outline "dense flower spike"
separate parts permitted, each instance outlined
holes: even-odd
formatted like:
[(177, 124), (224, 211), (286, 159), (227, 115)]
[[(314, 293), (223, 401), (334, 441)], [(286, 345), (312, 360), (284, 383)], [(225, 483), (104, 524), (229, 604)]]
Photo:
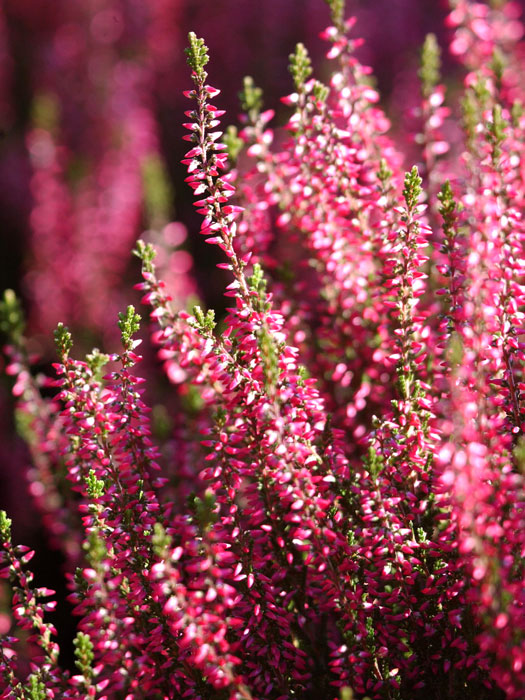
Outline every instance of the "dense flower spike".
[[(239, 227), (239, 244), (244, 250), (252, 239), (273, 247), (273, 259), (265, 257), (275, 281), (273, 289), (285, 312), (292, 341), (300, 347), (309, 370), (322, 381), (336, 427), (353, 428), (357, 443), (351, 443), (354, 451), (367, 431), (360, 417), (378, 402), (384, 401), (388, 379), (375, 343), (385, 311), (370, 281), (383, 268), (381, 240), (396, 214), (383, 190), (390, 191), (398, 186), (391, 173), (399, 167), (399, 156), (384, 134), (389, 125), (385, 117), (374, 105), (379, 96), (364, 81), (366, 70), (351, 53), (359, 41), (346, 39), (346, 31), (353, 23), (340, 22), (341, 9), (333, 7), (335, 25), (323, 34), (332, 45), (328, 57), (338, 60), (340, 71), (334, 74), (330, 88), (311, 78), (311, 63), (304, 45), (299, 45), (290, 57), (290, 67), (296, 91), (283, 100), (296, 109), (287, 126), (292, 136), (280, 153), (270, 154), (271, 132), (262, 130), (266, 116), (242, 133), (249, 146), (247, 153), (257, 158), (257, 170), (247, 174), (256, 189), (249, 191), (245, 175), (239, 180), (242, 193), (248, 192), (250, 206)], [(273, 243), (268, 244), (267, 221), (269, 207), (276, 204), (282, 209)], [(261, 171), (266, 174), (265, 195), (258, 183)], [(286, 265), (278, 264), (275, 258), (286, 259)], [(248, 117), (252, 120), (253, 110), (248, 109)]]
[[(31, 583), (33, 577), (32, 573), (25, 570), (25, 565), (32, 559), (34, 552), (21, 545), (14, 547), (11, 540), (11, 521), (4, 511), (0, 511), (0, 541), (2, 547), (0, 561), (2, 568), (0, 572), (1, 576), (10, 580), (13, 588), (13, 597), (12, 601), (14, 618), (21, 628), (31, 631), (30, 641), (35, 641), (40, 656), (35, 656), (35, 661), (40, 661), (38, 674), (34, 676), (42, 686), (53, 693), (60, 689), (61, 674), (58, 665), (59, 647), (53, 639), (55, 631), (52, 625), (44, 621), (44, 611), (53, 610), (56, 604), (53, 600), (42, 604), (39, 599), (50, 597), (55, 592), (44, 588), (32, 590)], [(7, 690), (15, 693), (15, 697), (25, 697), (16, 681), (13, 672), (13, 663), (14, 651), (10, 648), (14, 640), (8, 638), (3, 646), (1, 670)]]
[(12, 290), (6, 290), (0, 305), (0, 326), (10, 336), (11, 344), (5, 347), (5, 354), (9, 361), (5, 371), (16, 379), (12, 391), (16, 401), (15, 417), (18, 430), (25, 440), (30, 450), (32, 464), (27, 474), (30, 493), (40, 513), (47, 532), (54, 546), (63, 550), (70, 568), (74, 568), (79, 562), (81, 546), (73, 498), (67, 483), (62, 455), (66, 440), (58, 403), (52, 399), (46, 399), (42, 394), (54, 383), (42, 375), (32, 376), (32, 364), (38, 359), (30, 356), (24, 336), (24, 321), (20, 304)]
[[(118, 315), (120, 351), (74, 359), (71, 333), (61, 322), (57, 325), (55, 379), (32, 375), (31, 342), (25, 338), (20, 307), (12, 291), (0, 303), (0, 327), (9, 337), (7, 373), (13, 377), (19, 429), (31, 449), (30, 489), (54, 544), (66, 553), (71, 602), (78, 617), (73, 673), (61, 667), (53, 626), (46, 620), (48, 588), (32, 588), (28, 548), (12, 544), (10, 519), (0, 510), (0, 575), (13, 589), (11, 612), (0, 596), (0, 697), (21, 699), (167, 700), (177, 697), (199, 700), (442, 700), (522, 700), (525, 683), (525, 468), (524, 239), (523, 57), (522, 28), (515, 3), (454, 0), (448, 23), (454, 28), (451, 50), (466, 70), (461, 119), (446, 103), (437, 35), (428, 35), (422, 51), (418, 119), (411, 147), (395, 142), (362, 62), (343, 0), (327, 0), (332, 24), (322, 33), (334, 70), (325, 85), (315, 77), (315, 63), (301, 42), (289, 57), (293, 92), (282, 100), (291, 113), (284, 129), (270, 129), (274, 111), (263, 107), (262, 92), (248, 76), (241, 92), (241, 129), (219, 130), (223, 111), (213, 104), (220, 91), (208, 84), (209, 53), (204, 41), (191, 31), (186, 55), (191, 70), (184, 164), (205, 240), (224, 257), (218, 265), (228, 277), (225, 312), (182, 309), (189, 290), (198, 291), (182, 225), (169, 222), (169, 190), (156, 149), (148, 110), (134, 110), (141, 98), (140, 75), (111, 70), (130, 107), (125, 124), (145, 119), (134, 133), (151, 135), (125, 156), (124, 143), (102, 169), (117, 190), (130, 175), (132, 219), (143, 186), (149, 230), (135, 248), (142, 265), (141, 292), (153, 327), (152, 338), (172, 392), (137, 376), (140, 318), (132, 305)], [(32, 225), (42, 233), (51, 219), (64, 243), (79, 220), (78, 202), (63, 184), (67, 156), (49, 120), (32, 133), (36, 203)], [(176, 15), (170, 0), (154, 1), (151, 17), (161, 43), (150, 48), (165, 69), (169, 48), (160, 25)], [(129, 158), (147, 159), (139, 188)], [(403, 175), (402, 150), (422, 160)], [(42, 263), (61, 253), (54, 245), (42, 248)], [(100, 204), (113, 228), (110, 196)], [(67, 295), (61, 295), (54, 310), (66, 313)], [(65, 283), (74, 285), (80, 271), (72, 269)], [(97, 37), (108, 26), (102, 22), (92, 30)]]

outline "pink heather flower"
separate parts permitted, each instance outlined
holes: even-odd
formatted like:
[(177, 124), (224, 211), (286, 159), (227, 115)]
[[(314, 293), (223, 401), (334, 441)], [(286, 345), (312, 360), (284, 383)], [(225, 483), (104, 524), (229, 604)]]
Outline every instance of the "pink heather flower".
[[(335, 425), (353, 426), (355, 438), (362, 439), (366, 430), (359, 418), (370, 404), (383, 403), (388, 374), (370, 366), (373, 357), (381, 358), (372, 344), (383, 312), (378, 299), (370, 300), (374, 287), (367, 282), (381, 270), (381, 237), (393, 213), (386, 210), (388, 198), (380, 195), (383, 186), (377, 172), (398, 167), (399, 157), (384, 134), (388, 126), (385, 116), (374, 105), (377, 95), (362, 83), (362, 75), (367, 71), (353, 58), (351, 41), (340, 59), (343, 72), (334, 76), (328, 98), (321, 96), (325, 88), (314, 79), (300, 85), (292, 103), (296, 109), (287, 126), (294, 136), (273, 156), (268, 149), (273, 137), (262, 129), (266, 116), (242, 132), (250, 146), (247, 154), (256, 156), (257, 168), (238, 179), (242, 194), (247, 192), (246, 180), (253, 179), (255, 188), (248, 191), (249, 209), (243, 213), (234, 245), (239, 251), (250, 250), (252, 241), (258, 243), (255, 254), (272, 246), (274, 253), (261, 258), (275, 278), (273, 288), (285, 314), (291, 338), (298, 344), (310, 370), (321, 379), (323, 393), (330, 409), (336, 410)], [(282, 285), (275, 256), (287, 259), (295, 273), (294, 285)], [(268, 231), (270, 206), (279, 204), (284, 213), (277, 220), (278, 230), (273, 233), (273, 243)], [(263, 187), (260, 183), (262, 171), (268, 177)], [(355, 354), (343, 348), (359, 347)], [(394, 185), (384, 182), (387, 190)]]
[(26, 349), (23, 345), (6, 347), (5, 351), (11, 360), (6, 369), (6, 373), (17, 378), (12, 391), (16, 398), (19, 420), (24, 422), (25, 438), (29, 446), (32, 464), (27, 474), (30, 494), (41, 515), (44, 526), (54, 548), (62, 549), (69, 567), (73, 569), (79, 562), (81, 550), (81, 541), (78, 530), (78, 520), (75, 512), (74, 499), (70, 497), (64, 478), (61, 474), (60, 456), (65, 447), (64, 427), (57, 402), (42, 398), (42, 389), (50, 387), (53, 383), (43, 376), (33, 377)]
[[(31, 450), (30, 489), (53, 539), (68, 556), (70, 598), (78, 618), (74, 673), (60, 667), (54, 628), (45, 620), (50, 590), (32, 587), (31, 550), (12, 544), (9, 518), (0, 511), (0, 576), (13, 587), (11, 615), (0, 598), (0, 632), (6, 632), (0, 651), (0, 697), (54, 698), (236, 700), (357, 697), (375, 700), (432, 697), (520, 700), (525, 682), (523, 380), (523, 117), (515, 100), (521, 93), (521, 28), (515, 3), (494, 6), (459, 0), (450, 16), (453, 50), (467, 68), (463, 123), (449, 139), (456, 112), (448, 108), (430, 48), (423, 62), (420, 140), (425, 192), (416, 165), (402, 178), (400, 150), (366, 75), (371, 71), (355, 57), (360, 41), (349, 36), (355, 21), (344, 17), (344, 4), (330, 0), (331, 25), (323, 34), (336, 67), (326, 86), (315, 79), (307, 50), (300, 43), (289, 59), (294, 91), (282, 100), (292, 113), (283, 131), (268, 127), (273, 116), (250, 79), (244, 82), (242, 132), (223, 137), (217, 89), (207, 83), (207, 46), (191, 32), (187, 54), (192, 73), (183, 160), (206, 242), (223, 251), (228, 307), (216, 325), (213, 311), (180, 310), (196, 285), (191, 257), (184, 249), (186, 235), (138, 174), (144, 164), (158, 189), (163, 178), (149, 160), (157, 150), (148, 79), (167, 74), (168, 32), (182, 6), (175, 0), (156, 0), (147, 11), (152, 65), (121, 57), (116, 48), (129, 42), (119, 9), (109, 2), (97, 7), (90, 29), (95, 54), (109, 59), (93, 66), (95, 78), (114, 87), (105, 97), (107, 117), (92, 127), (102, 138), (90, 174), (73, 193), (64, 183), (72, 151), (64, 132), (35, 124), (30, 140), (36, 201), (31, 222), (43, 250), (34, 289), (49, 283), (44, 264), (58, 271), (73, 249), (64, 282), (88, 295), (82, 310), (90, 324), (103, 329), (109, 309), (99, 305), (92, 290), (115, 290), (109, 268), (84, 266), (106, 255), (122, 266), (145, 197), (150, 230), (135, 249), (142, 262), (142, 302), (149, 307), (153, 340), (172, 392), (164, 406), (159, 386), (137, 376), (139, 318), (131, 306), (119, 316), (121, 351), (72, 359), (70, 332), (58, 324), (56, 380), (34, 378), (15, 295), (8, 292), (0, 306), (0, 323), (11, 336), (7, 369)], [(83, 62), (65, 50), (69, 44), (57, 37), (63, 67), (74, 73)], [(124, 124), (125, 140), (106, 148), (116, 122)], [(57, 292), (56, 308), (73, 314), (69, 296)]]

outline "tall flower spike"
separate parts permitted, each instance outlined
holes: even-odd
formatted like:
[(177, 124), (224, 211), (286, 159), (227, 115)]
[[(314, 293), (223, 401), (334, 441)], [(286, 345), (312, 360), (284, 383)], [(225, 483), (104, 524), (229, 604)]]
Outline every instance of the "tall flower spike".
[(236, 190), (230, 183), (231, 177), (219, 173), (227, 167), (226, 146), (219, 142), (222, 132), (212, 130), (220, 125), (219, 118), (225, 113), (209, 103), (209, 99), (219, 94), (220, 90), (205, 84), (207, 74), (203, 67), (208, 61), (208, 50), (203, 41), (192, 32), (189, 36), (190, 45), (187, 50), (188, 62), (192, 68), (192, 78), (195, 84), (195, 90), (185, 92), (186, 97), (197, 101), (197, 108), (185, 114), (194, 121), (183, 125), (192, 133), (183, 137), (194, 144), (182, 162), (187, 166), (189, 175), (186, 180), (196, 195), (207, 195), (194, 203), (199, 214), (204, 216), (201, 233), (209, 237), (206, 241), (211, 244), (217, 244), (225, 253), (229, 259), (229, 268), (233, 271), (236, 281), (236, 287), (240, 289), (245, 300), (249, 301), (250, 295), (242, 269), (246, 263), (238, 257), (233, 245), (236, 229), (235, 220), (242, 211), (241, 207), (226, 204)]
[(64, 473), (61, 454), (67, 439), (63, 433), (63, 426), (56, 399), (44, 396), (42, 390), (54, 384), (53, 380), (42, 374), (35, 375), (33, 369), (37, 359), (29, 354), (27, 341), (24, 335), (25, 321), (20, 302), (12, 290), (7, 290), (0, 304), (0, 329), (7, 335), (9, 342), (4, 351), (9, 361), (5, 372), (16, 380), (12, 389), (15, 400), (15, 418), (18, 432), (27, 443), (32, 459), (32, 464), (26, 475), (30, 484), (29, 490), (42, 517), (43, 523), (51, 538), (52, 545), (63, 551), (69, 568), (74, 569), (81, 553), (81, 534), (73, 498), (68, 487)]
[[(212, 531), (224, 541), (234, 537), (230, 552), (240, 558), (234, 571), (234, 582), (247, 581), (237, 589), (243, 594), (242, 605), (253, 611), (259, 629), (267, 629), (269, 634), (286, 640), (286, 655), (274, 644), (275, 669), (267, 669), (283, 692), (291, 682), (300, 690), (311, 675), (304, 662), (305, 651), (291, 643), (290, 611), (282, 606), (294, 592), (294, 580), (301, 574), (312, 580), (305, 593), (309, 602), (301, 604), (305, 618), (317, 625), (318, 607), (329, 610), (335, 618), (342, 618), (342, 624), (354, 627), (355, 607), (361, 607), (361, 594), (355, 595), (350, 571), (343, 572), (329, 557), (330, 550), (338, 563), (347, 560), (345, 516), (340, 512), (331, 486), (337, 478), (330, 472), (346, 475), (346, 461), (338, 446), (328, 446), (321, 402), (311, 382), (300, 375), (295, 361), (297, 350), (285, 345), (280, 314), (273, 310), (259, 266), (254, 266), (253, 276), (246, 278), (242, 269), (236, 270), (235, 263), (230, 266), (236, 277), (228, 293), (236, 299), (236, 307), (229, 310), (222, 338), (215, 338), (202, 313), (196, 309), (195, 318), (180, 315), (180, 321), (187, 320), (186, 329), (176, 323), (172, 329), (165, 323), (170, 314), (157, 294), (150, 296), (155, 284), (148, 268), (144, 271), (149, 300), (162, 303), (153, 311), (164, 327), (162, 338), (189, 368), (193, 363), (199, 370), (194, 381), (209, 384), (208, 393), (221, 408), (206, 445), (213, 449), (207, 457), (209, 464), (200, 476), (210, 483), (223, 516)], [(190, 138), (200, 145), (187, 158), (191, 176), (202, 181), (210, 196), (200, 204), (207, 229), (220, 231), (221, 237), (211, 242), (219, 243), (234, 262), (232, 227), (225, 228), (222, 203), (213, 198), (216, 181), (208, 173), (206, 130), (201, 128), (207, 97), (201, 84), (188, 97), (199, 99), (199, 109), (190, 115), (201, 134)], [(251, 635), (243, 642), (246, 651), (268, 644), (265, 636)], [(240, 489), (247, 501), (240, 516), (235, 496)], [(303, 625), (306, 649), (315, 645), (308, 632), (310, 625)], [(249, 661), (250, 676), (261, 676), (259, 665)], [(286, 670), (291, 652), (296, 663), (293, 672)], [(253, 604), (263, 592), (268, 605)], [(276, 599), (277, 585), (282, 589), (283, 601)], [(244, 524), (250, 536), (240, 538)], [(259, 572), (260, 584), (255, 584), (254, 570)], [(277, 609), (280, 632), (275, 628)]]
[[(11, 538), (11, 521), (4, 511), (0, 511), (0, 577), (9, 579), (13, 588), (12, 604), (14, 617), (18, 625), (32, 634), (28, 640), (34, 642), (42, 655), (37, 673), (45, 680), (47, 688), (52, 693), (64, 690), (67, 674), (62, 671), (58, 664), (59, 647), (53, 638), (56, 633), (54, 626), (44, 621), (45, 612), (55, 609), (56, 601), (43, 603), (39, 600), (55, 593), (45, 588), (34, 589), (31, 584), (33, 579), (33, 574), (25, 568), (35, 553), (23, 545), (13, 546)], [(8, 665), (6, 669), (0, 661), (0, 673), (12, 684), (12, 668)], [(4, 651), (10, 650), (9, 640)], [(12, 657), (8, 653), (7, 660)], [(17, 692), (15, 684), (13, 691)]]

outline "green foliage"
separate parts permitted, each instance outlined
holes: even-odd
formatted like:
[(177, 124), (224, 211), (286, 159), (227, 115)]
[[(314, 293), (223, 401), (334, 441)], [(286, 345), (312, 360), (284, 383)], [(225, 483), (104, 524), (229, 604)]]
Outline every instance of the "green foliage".
[(478, 75), (476, 82), (472, 86), (473, 92), (475, 97), (478, 102), (480, 109), (483, 110), (487, 105), (492, 96), (491, 91), (487, 83), (487, 79), (483, 75)]
[(264, 295), (267, 285), (261, 265), (258, 263), (254, 263), (252, 275), (247, 278), (248, 288), (259, 295)]
[(25, 330), (25, 323), (24, 316), (21, 304), (18, 298), (13, 290), (7, 289), (4, 293), (3, 298), (0, 302), (0, 331), (7, 335), (10, 341), (18, 345), (21, 341)]
[(46, 686), (37, 673), (32, 673), (28, 678), (27, 682), (27, 686), (25, 691), (29, 700), (47, 700), (48, 696), (46, 690)]
[(182, 408), (186, 415), (190, 416), (194, 416), (199, 414), (205, 405), (200, 388), (191, 384), (186, 387), (185, 393), (180, 396)]
[(472, 90), (468, 90), (461, 101), (462, 117), (462, 122), (467, 138), (467, 143), (471, 146), (475, 138), (476, 128), (478, 121), (478, 106), (474, 94)]
[(203, 38), (198, 38), (194, 32), (190, 32), (188, 35), (189, 46), (185, 50), (187, 58), (187, 62), (190, 66), (192, 68), (194, 81), (199, 84), (203, 84), (207, 77), (207, 74), (203, 67), (209, 62), (208, 48), (205, 44)]
[(110, 357), (106, 354), (101, 352), (98, 348), (93, 348), (92, 352), (86, 356), (86, 362), (92, 373), (95, 379), (100, 380), (101, 378), (102, 370), (109, 361)]
[(143, 184), (145, 208), (149, 225), (153, 226), (157, 226), (161, 225), (169, 220), (172, 207), (173, 194), (166, 169), (161, 159), (155, 155), (150, 155), (144, 159), (141, 165), (141, 172)]
[(247, 283), (253, 298), (254, 307), (259, 311), (263, 311), (268, 308), (268, 305), (266, 291), (267, 284), (262, 267), (259, 263), (254, 263), (252, 274), (247, 279)]
[(498, 91), (501, 87), (504, 70), (506, 65), (506, 60), (505, 56), (500, 49), (496, 46), (493, 53), (492, 59), (489, 65), (490, 69), (493, 71)]
[(171, 437), (173, 429), (173, 420), (166, 407), (162, 404), (156, 404), (152, 407), (151, 418), (151, 426), (153, 435), (160, 441), (163, 442)]
[(328, 86), (325, 85), (319, 81), (316, 80), (313, 86), (312, 93), (316, 101), (321, 103), (325, 103), (328, 97), (330, 91)]
[(242, 109), (248, 116), (251, 122), (254, 123), (259, 115), (263, 105), (263, 91), (260, 87), (256, 86), (251, 76), (245, 76), (243, 80), (243, 88), (239, 93), (239, 97)]
[(59, 356), (63, 362), (67, 359), (73, 346), (72, 336), (68, 328), (63, 323), (59, 323), (54, 332), (55, 345)]
[[(410, 394), (411, 384), (413, 379), (413, 375), (410, 371), (406, 371), (403, 366), (396, 366), (397, 380), (397, 386), (400, 395), (403, 400), (407, 400), (410, 398)], [(395, 402), (394, 406), (397, 406), (397, 402)]]
[(0, 510), (0, 539), (6, 543), (11, 541), (11, 529), (12, 521), (4, 510)]
[(238, 156), (244, 145), (244, 141), (238, 135), (237, 127), (233, 125), (229, 125), (226, 130), (223, 136), (222, 141), (226, 147), (228, 155), (228, 158), (231, 164), (235, 164), (237, 160)]
[(471, 148), (475, 141), (477, 127), (481, 120), (483, 112), (488, 108), (492, 97), (491, 92), (487, 85), (487, 81), (485, 77), (478, 75), (476, 80), (466, 92), (461, 102), (463, 127), (466, 133), (468, 146)]
[(525, 436), (521, 435), (518, 440), (513, 450), (513, 455), (516, 466), (517, 471), (525, 475)]
[(125, 350), (132, 350), (134, 346), (134, 342), (132, 336), (139, 330), (141, 317), (135, 312), (135, 308), (130, 304), (127, 308), (126, 312), (119, 312), (118, 316), (119, 318), (118, 324), (121, 334), (122, 343)]
[(28, 445), (33, 446), (38, 445), (38, 438), (34, 429), (34, 419), (32, 415), (21, 409), (15, 407), (14, 417), (16, 432)]
[(144, 271), (150, 274), (154, 273), (155, 268), (153, 262), (156, 256), (156, 252), (152, 244), (143, 242), (145, 241), (138, 239), (135, 248), (132, 252), (136, 256), (142, 261), (142, 267)]
[(418, 74), (421, 81), (423, 95), (426, 99), (431, 95), (434, 89), (440, 80), (440, 70), (441, 64), (440, 53), (440, 49), (435, 35), (431, 33), (426, 36), (421, 55), (421, 67)]
[(325, 0), (330, 9), (331, 19), (333, 23), (340, 31), (344, 31), (344, 24), (345, 8), (346, 0)]
[(79, 630), (73, 642), (74, 646), (75, 665), (84, 678), (89, 682), (94, 675), (92, 665), (94, 658), (94, 647), (88, 635), (80, 631)]
[(93, 531), (88, 534), (86, 541), (83, 544), (83, 548), (86, 553), (86, 559), (90, 566), (97, 568), (107, 555), (107, 549), (103, 539), (98, 533), (98, 531)]
[(218, 514), (216, 511), (216, 497), (212, 490), (206, 490), (202, 499), (194, 494), (190, 495), (188, 505), (201, 531), (204, 532), (210, 528), (218, 519)]
[(512, 123), (514, 127), (518, 127), (520, 120), (524, 113), (524, 106), (522, 102), (517, 98), (513, 103), (511, 109), (511, 115)]
[(383, 460), (381, 456), (377, 454), (376, 450), (371, 446), (369, 446), (367, 455), (364, 461), (367, 469), (372, 479), (375, 480), (379, 474), (383, 466)]
[(385, 159), (381, 159), (379, 169), (377, 173), (378, 178), (382, 184), (384, 189), (387, 186), (394, 172), (389, 168)]
[(86, 487), (89, 498), (95, 500), (101, 498), (103, 494), (105, 489), (105, 485), (103, 480), (97, 478), (96, 474), (94, 470), (90, 470), (86, 480)]
[(49, 93), (41, 93), (36, 95), (32, 102), (31, 109), (32, 113), (31, 115), (34, 126), (49, 132), (56, 131), (60, 121), (60, 103), (57, 96)]
[(216, 326), (215, 319), (215, 312), (211, 309), (204, 313), (199, 305), (195, 305), (193, 309), (193, 314), (195, 318), (197, 327), (206, 333), (212, 333)]
[(365, 622), (366, 626), (366, 632), (367, 646), (370, 653), (374, 654), (376, 650), (375, 636), (375, 632), (373, 620), (371, 617), (367, 617)]
[(168, 551), (172, 546), (172, 538), (167, 534), (165, 529), (160, 522), (156, 522), (154, 525), (152, 540), (154, 554), (160, 559), (165, 559), (168, 555)]
[(493, 162), (495, 162), (501, 157), (501, 145), (505, 137), (505, 129), (507, 124), (502, 115), (502, 109), (500, 104), (494, 104), (492, 111), (492, 119), (488, 125), (488, 141), (493, 145), (492, 158)]
[(311, 62), (306, 48), (302, 43), (298, 43), (294, 54), (290, 54), (289, 59), (290, 60), (289, 69), (293, 79), (295, 87), (298, 92), (302, 91), (305, 83), (311, 74), (312, 70)]
[(461, 365), (463, 360), (464, 353), (464, 349), (463, 344), (461, 337), (457, 332), (453, 332), (450, 337), (447, 349), (447, 361), (451, 367), (457, 367)]
[(267, 329), (263, 327), (257, 334), (258, 345), (261, 355), (262, 365), (264, 376), (264, 380), (267, 391), (272, 391), (276, 384), (279, 377), (279, 366), (278, 362), (279, 358), (276, 344), (274, 339)]
[(454, 196), (449, 180), (446, 180), (437, 196), (437, 197), (440, 202), (439, 212), (443, 219), (443, 226), (444, 232), (447, 237), (454, 232), (458, 209), (458, 204)]
[(422, 185), (422, 179), (419, 175), (417, 166), (413, 166), (412, 170), (406, 173), (404, 183), (403, 196), (405, 200), (408, 211), (412, 211), (417, 205), (422, 192), (421, 183)]

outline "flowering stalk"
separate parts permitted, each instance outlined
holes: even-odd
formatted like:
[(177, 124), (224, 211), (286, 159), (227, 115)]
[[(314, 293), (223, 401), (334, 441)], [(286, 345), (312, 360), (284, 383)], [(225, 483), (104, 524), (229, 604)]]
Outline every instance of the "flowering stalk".
[[(254, 570), (265, 571), (271, 563), (266, 557), (256, 564), (259, 549), (274, 530), (273, 546), (281, 560), (280, 549), (285, 546), (285, 536), (299, 552), (310, 552), (305, 561), (314, 573), (313, 587), (319, 571), (327, 571), (339, 594), (341, 608), (353, 617), (349, 607), (354, 596), (337, 580), (338, 574), (328, 559), (322, 540), (334, 525), (327, 521), (325, 510), (333, 497), (323, 483), (322, 474), (327, 474), (325, 484), (331, 484), (330, 463), (335, 458), (338, 471), (344, 473), (344, 458), (336, 452), (320, 457), (315, 444), (321, 436), (322, 427), (319, 401), (314, 392), (295, 373), (294, 350), (283, 345), (281, 316), (271, 310), (270, 299), (266, 297), (260, 270), (256, 267), (249, 281), (233, 264), (237, 307), (231, 310), (226, 322), (232, 329), (219, 341), (213, 337), (211, 320), (196, 311), (195, 317), (186, 318), (191, 327), (184, 330), (180, 321), (176, 324), (183, 332), (182, 338), (176, 339), (176, 327), (171, 330), (172, 348), (183, 352), (187, 342), (200, 343), (201, 351), (195, 356), (200, 368), (199, 377), (213, 381), (217, 399), (225, 401), (226, 415), (237, 416), (234, 434), (223, 431), (218, 442), (211, 440), (205, 443), (215, 451), (209, 457), (215, 462), (225, 448), (236, 460), (220, 461), (221, 466), (204, 470), (203, 478), (222, 480), (218, 500), (237, 513), (237, 506), (221, 494), (224, 481), (232, 488), (240, 488), (245, 480), (250, 507), (244, 514), (252, 519), (252, 538), (259, 531), (252, 553)], [(197, 60), (203, 45), (191, 37), (194, 81), (205, 81), (205, 76)], [(221, 227), (222, 237), (214, 241), (225, 249), (230, 259), (235, 259), (235, 251), (229, 251), (230, 237), (236, 231), (233, 226), (227, 233)], [(204, 176), (189, 162), (192, 182), (206, 180), (207, 158), (199, 152)], [(283, 563), (295, 577), (300, 560), (292, 551), (287, 551)], [(216, 201), (216, 188), (212, 180), (205, 202), (217, 212), (221, 203)], [(151, 291), (151, 268), (146, 270), (148, 301), (165, 303)], [(244, 454), (259, 444), (256, 464), (244, 463)], [(278, 570), (270, 575), (283, 586), (290, 575)], [(153, 314), (164, 322), (170, 312), (160, 306)], [(347, 547), (338, 535), (331, 534), (334, 549)], [(201, 212), (207, 215), (206, 230), (215, 226), (207, 207)], [(301, 510), (311, 524), (307, 527), (299, 526)], [(313, 478), (307, 471), (310, 464), (320, 474)], [(295, 682), (305, 680), (308, 676), (292, 674)], [(206, 144), (205, 136), (200, 131), (199, 142)], [(285, 526), (281, 536), (279, 522), (282, 518)], [(149, 258), (148, 250), (142, 247), (142, 256)], [(193, 115), (199, 125), (203, 123), (198, 114)], [(298, 397), (288, 406), (287, 402), (294, 394)], [(241, 417), (238, 410), (244, 405), (245, 415)], [(275, 593), (269, 589), (270, 600), (275, 600)], [(254, 583), (248, 575), (248, 590)], [(229, 472), (234, 464), (239, 473)], [(242, 367), (251, 368), (249, 376)], [(293, 459), (286, 458), (286, 454), (294, 454)], [(167, 327), (161, 336), (165, 339)]]
[[(63, 686), (63, 675), (58, 666), (58, 645), (52, 640), (56, 632), (53, 626), (44, 621), (44, 612), (55, 608), (56, 602), (52, 601), (44, 603), (38, 601), (51, 595), (55, 592), (45, 588), (32, 589), (31, 584), (33, 577), (32, 573), (24, 570), (24, 566), (30, 561), (34, 554), (29, 548), (19, 545), (15, 548), (11, 541), (11, 521), (4, 511), (0, 511), (0, 538), (2, 549), (0, 561), (2, 565), (1, 576), (10, 580), (13, 587), (13, 611), (15, 620), (21, 628), (33, 632), (28, 641), (36, 643), (41, 656), (39, 667), (38, 675), (33, 676), (38, 684), (45, 683), (47, 688), (56, 692)], [(3, 658), (7, 662), (5, 667), (2, 663), (2, 672), (17, 697), (25, 697), (19, 685), (15, 683), (12, 662), (13, 651), (7, 645), (3, 651)]]
[(44, 524), (54, 546), (63, 550), (69, 569), (73, 569), (78, 563), (81, 545), (73, 500), (64, 472), (64, 466), (60, 454), (64, 447), (63, 425), (58, 411), (58, 405), (55, 400), (42, 398), (42, 390), (50, 387), (54, 383), (43, 375), (33, 376), (31, 367), (37, 360), (28, 354), (23, 315), (19, 301), (11, 290), (6, 290), (0, 306), (0, 324), (11, 343), (3, 349), (9, 360), (5, 373), (16, 378), (12, 391), (16, 401), (16, 413), (17, 427), (29, 446), (32, 462), (28, 475), (30, 492), (42, 516)]
[[(10, 365), (21, 410), (28, 419), (43, 504), (60, 493), (62, 469), (73, 493), (47, 512), (75, 530), (77, 568), (69, 583), (78, 621), (74, 676), (60, 668), (56, 644), (24, 563), (30, 553), (11, 544), (8, 518), (1, 512), (3, 575), (14, 585), (14, 619), (33, 634), (30, 672), (16, 658), (14, 637), (7, 637), (0, 653), (0, 696), (28, 699), (165, 700), (174, 696), (199, 700), (336, 700), (442, 700), (521, 700), (525, 665), (524, 532), (523, 345), (519, 340), (523, 323), (523, 115), (511, 102), (521, 89), (508, 66), (521, 65), (513, 3), (455, 1), (456, 51), (467, 41), (464, 129), (436, 150), (445, 116), (435, 41), (427, 39), (423, 57), (424, 174), (428, 181), (427, 202), (417, 167), (400, 177), (400, 152), (386, 133), (388, 124), (347, 33), (344, 0), (328, 0), (333, 25), (323, 32), (337, 65), (326, 86), (315, 79), (307, 48), (299, 43), (289, 59), (294, 91), (283, 100), (293, 110), (283, 134), (269, 131), (260, 93), (249, 79), (243, 89), (244, 130), (222, 138), (216, 89), (207, 84), (208, 49), (192, 32), (187, 53), (192, 75), (184, 162), (207, 241), (224, 251), (230, 306), (217, 320), (213, 311), (178, 310), (184, 293), (159, 280), (152, 243), (138, 242), (144, 297), (154, 327), (152, 339), (174, 392), (164, 407), (156, 394), (152, 420), (144, 398), (144, 380), (136, 374), (139, 318), (132, 306), (118, 316), (121, 350), (108, 355), (95, 350), (82, 361), (72, 358), (72, 336), (62, 323), (56, 330), (58, 382), (33, 380), (14, 296), (4, 297), (2, 326), (11, 333)], [(156, 163), (144, 168), (149, 223), (178, 246), (186, 234), (167, 220), (167, 195)], [(441, 234), (430, 230), (438, 207), (443, 221)], [(0, 614), (0, 632), (10, 632), (11, 619)], [(450, 176), (436, 197), (441, 171)], [(159, 1), (154, 10), (160, 17), (169, 0)], [(238, 161), (228, 172), (227, 152)], [(59, 392), (48, 400), (40, 390)], [(152, 433), (164, 441), (158, 451)]]

